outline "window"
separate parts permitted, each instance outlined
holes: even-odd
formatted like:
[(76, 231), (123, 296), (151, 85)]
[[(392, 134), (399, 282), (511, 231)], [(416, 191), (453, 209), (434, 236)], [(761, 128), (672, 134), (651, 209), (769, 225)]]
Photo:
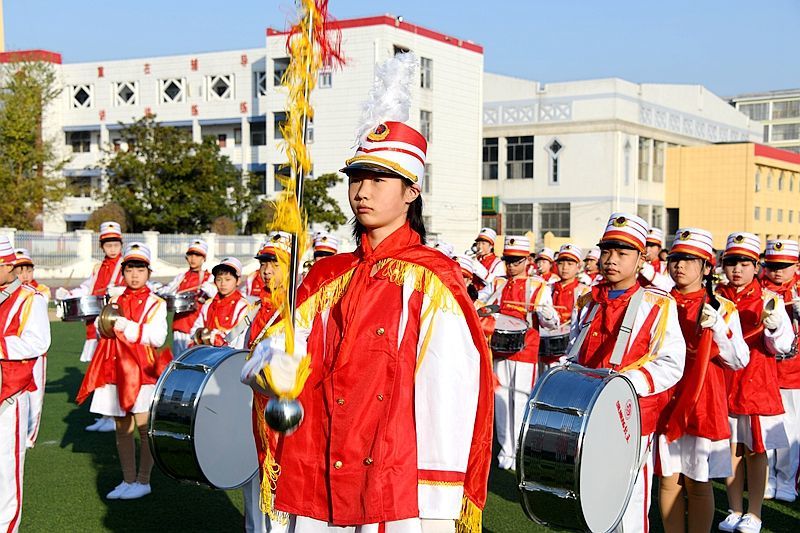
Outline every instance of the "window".
[(234, 77), (233, 73), (228, 75), (222, 75), (206, 76), (208, 100), (229, 100), (233, 99), (234, 93), (233, 89)]
[(761, 189), (761, 172), (759, 168), (756, 169), (755, 178), (755, 192), (759, 192)]
[(796, 123), (792, 124), (772, 124), (772, 132), (771, 139), (773, 142), (800, 139), (800, 123)]
[(420, 110), (420, 132), (425, 138), (430, 143), (432, 139), (432, 112), (430, 111)]
[(652, 219), (651, 226), (658, 228), (663, 228), (663, 208), (658, 206), (653, 206), (652, 211)]
[(550, 158), (549, 183), (556, 185), (559, 183), (559, 157), (563, 147), (557, 139), (554, 139), (547, 148)]
[(524, 235), (533, 229), (533, 204), (526, 203), (524, 204), (505, 204), (506, 216), (505, 226), (504, 230), (506, 235)]
[(238, 146), (239, 145), (241, 145), (242, 141), (242, 132), (241, 128), (234, 128), (233, 132), (234, 136), (234, 144)]
[(91, 197), (92, 185), (92, 178), (89, 176), (69, 176), (66, 181), (69, 192), (72, 197), (81, 197), (86, 198)]
[(420, 87), (426, 89), (432, 89), (432, 79), (433, 59), (421, 57), (420, 62), (421, 62), (420, 69), (420, 77), (421, 75)]
[(267, 73), (263, 71), (254, 72), (255, 78), (254, 76), (255, 85), (254, 90), (256, 96), (267, 96)]
[(789, 223), (793, 223), (793, 210), (788, 210), (788, 221)]
[(429, 163), (424, 164), (423, 187), (423, 194), (430, 194), (432, 189), (431, 185), (432, 171), (432, 165)]
[(66, 133), (66, 144), (71, 146), (73, 153), (86, 153), (90, 152), (91, 144), (91, 131), (75, 131)]
[(138, 82), (132, 81), (126, 82), (114, 82), (114, 89), (115, 95), (114, 102), (115, 106), (132, 106), (138, 104)]
[(754, 219), (758, 221), (759, 219), (760, 221), (760, 207), (756, 206), (754, 209)]
[(482, 215), (481, 220), (481, 227), (488, 227), (496, 231), (496, 233), (500, 234), (502, 233), (501, 222), (501, 215), (497, 214), (495, 215)]
[(266, 139), (266, 122), (252, 122), (250, 128), (250, 144), (253, 146), (264, 146), (267, 144)]
[(771, 221), (772, 215), (772, 209), (769, 207), (767, 207), (766, 210), (766, 221)]
[(288, 69), (290, 60), (287, 58), (277, 58), (273, 60), (273, 86), (278, 86), (282, 85), (282, 81), (285, 74)]
[(789, 100), (791, 101), (773, 102), (772, 113), (772, 119), (778, 119), (795, 118), (800, 117), (800, 100)]
[(763, 127), (763, 142), (767, 143), (770, 142), (769, 139), (769, 125), (765, 124)]
[(255, 171), (251, 171), (250, 176), (250, 187), (253, 194), (262, 195), (268, 194), (267, 193), (266, 170), (259, 170)]
[(305, 140), (306, 144), (310, 144), (314, 142), (314, 126), (313, 119), (309, 117), (306, 123), (306, 135), (305, 133), (306, 138)]
[(534, 140), (533, 136), (523, 136), (519, 137), (506, 137), (507, 147), (507, 179), (533, 179), (533, 158)]
[(93, 85), (89, 84), (82, 84), (80, 85), (75, 85), (71, 87), (71, 107), (76, 109), (87, 108), (93, 108)]
[(783, 209), (777, 209), (777, 222), (783, 222)]
[(482, 175), (482, 180), (498, 180), (498, 138), (483, 138)]
[(186, 80), (182, 78), (172, 78), (170, 79), (163, 79), (159, 80), (160, 91), (159, 89), (161, 103), (181, 103), (185, 101), (186, 95)]
[(662, 141), (654, 141), (654, 149), (653, 169), (652, 178), (653, 182), (658, 182), (660, 183), (664, 181), (665, 148), (666, 143)]
[(637, 215), (644, 220), (649, 223), (651, 223), (651, 206), (644, 204), (638, 204), (637, 207)]
[(769, 190), (771, 189), (772, 185), (772, 170), (769, 170), (767, 174), (766, 189)]
[(220, 148), (225, 148), (227, 144), (227, 134), (218, 134), (217, 137), (217, 143)]
[(649, 181), (649, 176), (652, 145), (651, 139), (640, 137), (639, 142), (638, 154), (639, 162), (638, 179), (644, 181)]
[(287, 118), (286, 112), (273, 112), (274, 120), (274, 139), (278, 140), (283, 138), (283, 134), (281, 128), (285, 125)]
[(540, 235), (542, 236), (548, 232), (552, 232), (555, 237), (570, 237), (570, 203), (544, 203), (540, 205)]
[(763, 121), (768, 119), (769, 109), (769, 103), (742, 104), (739, 105), (738, 110), (753, 120)]
[(793, 192), (794, 186), (794, 175), (793, 173), (790, 177), (789, 182), (789, 192)]
[(274, 191), (277, 192), (284, 190), (283, 182), (281, 184), (281, 177), (285, 180), (291, 179), (291, 167), (287, 164), (273, 164), (274, 176)]
[(326, 68), (319, 71), (318, 86), (320, 88), (332, 88), (332, 71), (330, 68)]
[(783, 190), (784, 182), (784, 175), (783, 171), (781, 171), (778, 178), (778, 190), (781, 191)]

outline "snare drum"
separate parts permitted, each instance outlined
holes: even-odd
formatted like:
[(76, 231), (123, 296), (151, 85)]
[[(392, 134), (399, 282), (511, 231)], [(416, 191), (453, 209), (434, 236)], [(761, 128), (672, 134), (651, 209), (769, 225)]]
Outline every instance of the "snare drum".
[(84, 296), (68, 298), (55, 302), (61, 309), (61, 319), (66, 322), (75, 321), (84, 321), (93, 319), (99, 315), (105, 303), (106, 298), (103, 296)]
[(564, 355), (568, 352), (569, 338), (569, 334), (564, 334), (566, 335), (540, 336), (539, 353), (539, 357), (554, 358), (558, 358)]
[(539, 523), (564, 528), (608, 533), (617, 527), (629, 502), (640, 465), (641, 427), (639, 405), (635, 390), (627, 378), (605, 369), (591, 370), (575, 364), (554, 367), (538, 381), (531, 395), (519, 437), (517, 472), (523, 510), (530, 518)]
[(172, 361), (157, 382), (150, 410), (148, 433), (150, 447), (156, 464), (168, 477), (225, 490), (239, 487), (251, 480), (259, 469), (255, 441), (252, 435), (252, 393), (250, 388), (240, 382), (240, 376), (248, 351), (225, 347), (199, 346), (186, 351), (176, 360)]
[(527, 331), (527, 324), (524, 320), (514, 317), (502, 314), (495, 314), (495, 321), (494, 330), (492, 333), (490, 341), (490, 346), (493, 352), (504, 354), (514, 354), (519, 352), (525, 348), (525, 335)]
[(191, 312), (195, 311), (198, 308), (197, 293), (193, 291), (188, 291), (175, 294), (165, 294), (161, 296), (166, 302), (168, 312), (174, 312), (177, 314)]

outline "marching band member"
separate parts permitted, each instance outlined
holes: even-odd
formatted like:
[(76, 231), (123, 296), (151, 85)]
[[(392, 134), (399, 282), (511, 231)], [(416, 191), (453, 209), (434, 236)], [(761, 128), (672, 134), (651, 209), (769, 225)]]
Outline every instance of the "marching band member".
[(458, 264), (426, 246), (421, 195), (426, 141), (420, 133), (403, 123), (388, 121), (372, 129), (347, 164), (349, 200), (356, 217), (354, 234), (359, 245), (356, 251), (322, 259), (309, 272), (298, 292), (296, 354), (285, 354), (281, 337), (269, 337), (258, 345), (243, 371), (243, 380), (249, 383), (266, 363), (279, 386), (294, 384), (296, 372), (284, 372), (282, 368), (296, 369), (306, 353), (311, 358), (310, 375), (299, 398), (305, 410), (305, 419), (295, 432), (281, 437), (276, 459), (280, 466), (275, 507), (290, 514), (289, 532), (384, 531), (402, 532), (455, 531), (480, 532), (491, 454), (492, 377), (488, 350), (476, 313), (464, 287)]
[(13, 272), (16, 257), (7, 237), (0, 237), (0, 322), (3, 329), (2, 340), (0, 344), (0, 374), (2, 381), (0, 388), (0, 482), (0, 530), (14, 533), (18, 531), (21, 516), (25, 457), (29, 432), (29, 392), (35, 391), (36, 385), (33, 372), (36, 362), (50, 347), (50, 329), (45, 296), (33, 288), (22, 283)]
[(599, 245), (601, 252), (600, 262), (604, 280), (578, 302), (577, 318), (573, 323), (571, 336), (573, 344), (572, 353), (577, 353), (578, 363), (589, 368), (612, 368), (621, 372), (631, 380), (639, 397), (642, 422), (642, 447), (646, 455), (621, 523), (624, 532), (647, 531), (652, 473), (652, 458), (650, 447), (664, 392), (676, 384), (682, 376), (686, 346), (680, 329), (674, 300), (665, 292), (652, 287), (642, 288), (638, 280), (639, 270), (643, 264), (648, 224), (638, 216), (615, 212), (611, 216)]
[(601, 252), (599, 248), (595, 246), (589, 249), (583, 261), (584, 269), (580, 276), (581, 283), (588, 286), (592, 286), (602, 281), (602, 276), (599, 270), (598, 263)]
[(668, 262), (661, 260), (661, 254), (664, 249), (664, 233), (662, 229), (658, 228), (651, 228), (648, 234), (645, 254), (646, 260), (649, 263), (654, 267), (654, 271), (659, 274), (664, 276), (668, 275)]
[(499, 313), (524, 320), (528, 326), (525, 336), (525, 346), (523, 350), (509, 357), (505, 354), (495, 354), (494, 367), (500, 386), (495, 393), (495, 418), (497, 439), (500, 447), (498, 458), (499, 467), (506, 470), (514, 469), (516, 464), (517, 441), (530, 393), (535, 382), (540, 338), (539, 327), (554, 329), (559, 325), (558, 315), (552, 304), (550, 289), (541, 277), (527, 275), (530, 250), (529, 238), (522, 236), (506, 236), (502, 259), (506, 266), (506, 278), (498, 280), (502, 287), (497, 301)]
[(236, 348), (243, 348), (244, 344), (246, 331), (242, 330), (237, 336), (229, 341), (224, 337), (246, 318), (249, 305), (247, 300), (237, 289), (242, 270), (242, 264), (237, 258), (227, 257), (212, 269), (212, 273), (217, 292), (214, 297), (204, 303), (191, 328), (191, 339), (196, 344), (200, 341), (216, 346), (222, 346), (226, 345)]
[(461, 268), (462, 276), (466, 286), (469, 296), (476, 305), (482, 305), (481, 302), (486, 301), (491, 295), (492, 287), (485, 282), (484, 277), (486, 273), (481, 264), (471, 257), (464, 255), (459, 255), (455, 258)]
[[(794, 338), (793, 331), (782, 300), (777, 294), (762, 288), (755, 276), (760, 249), (760, 238), (754, 234), (741, 232), (729, 235), (723, 258), (723, 268), (729, 281), (728, 285), (718, 287), (719, 294), (734, 302), (739, 312), (744, 338), (750, 348), (750, 360), (746, 367), (734, 372), (727, 371), (728, 409), (731, 432), (733, 476), (726, 478), (729, 514), (719, 525), (721, 531), (741, 531), (745, 533), (757, 533), (761, 527), (761, 510), (767, 477), (767, 459), (766, 450), (784, 448), (789, 446), (782, 418), (783, 409), (778, 382), (775, 355), (790, 352)], [(748, 513), (743, 515), (743, 495), (745, 479), (745, 462), (748, 490)]]
[(661, 478), (659, 503), (665, 530), (669, 533), (684, 532), (687, 506), (684, 500), (684, 491), (688, 501), (688, 532), (708, 532), (712, 529), (715, 505), (711, 479), (731, 476), (730, 443), (724, 369), (739, 370), (749, 362), (749, 350), (742, 336), (737, 307), (729, 300), (717, 296), (718, 310), (710, 304), (703, 282), (711, 283), (712, 235), (708, 231), (695, 228), (678, 229), (668, 257), (668, 268), (675, 285), (671, 293), (677, 304), (677, 314), (687, 347), (685, 372), (662, 414), (658, 439), (658, 455)]
[[(27, 448), (32, 448), (38, 436), (45, 390), (46, 374), (46, 354), (42, 353), (34, 362), (33, 374), (36, 390), (30, 392), (28, 428)], [(13, 272), (22, 283), (33, 288), (45, 298), (47, 303), (50, 298), (50, 289), (34, 279), (34, 263), (27, 249), (19, 248), (15, 250), (16, 259)]]
[[(208, 252), (208, 245), (204, 240), (194, 239), (185, 252), (185, 258), (189, 267), (187, 271), (176, 276), (163, 292), (167, 294), (175, 294), (187, 292), (196, 292), (199, 298), (201, 293), (208, 298), (213, 298), (217, 291), (216, 287), (210, 279), (210, 273), (203, 268)], [(200, 311), (199, 307), (193, 311), (175, 314), (173, 318), (173, 342), (172, 347), (173, 355), (176, 359), (186, 350), (191, 339), (190, 333)], [(198, 305), (204, 302), (198, 301)]]
[(338, 252), (339, 241), (335, 236), (329, 233), (320, 231), (315, 234), (313, 241), (313, 255), (315, 261), (323, 257), (334, 255)]
[(785, 301), (787, 313), (791, 317), (795, 339), (792, 350), (777, 359), (777, 368), (778, 382), (785, 412), (783, 418), (790, 446), (786, 448), (768, 451), (770, 466), (768, 482), (765, 498), (773, 498), (792, 503), (796, 498), (796, 479), (800, 457), (800, 359), (797, 354), (798, 321), (800, 317), (800, 277), (796, 273), (798, 261), (798, 242), (790, 240), (768, 240), (766, 245), (764, 277), (761, 281), (762, 287), (779, 295)]
[(486, 281), (489, 286), (493, 285), (496, 278), (506, 276), (505, 266), (501, 258), (497, 257), (494, 252), (494, 248), (497, 235), (493, 229), (484, 226), (480, 231), (473, 244), (473, 248), (476, 252), (476, 258), (487, 272)]
[(531, 272), (529, 273), (537, 275), (546, 281), (550, 285), (557, 282), (559, 280), (558, 275), (554, 272), (553, 268), (555, 264), (555, 254), (552, 249), (544, 247), (539, 250), (536, 254), (534, 263), (536, 272)]
[(438, 241), (431, 247), (440, 251), (449, 258), (454, 258), (456, 254), (455, 253), (455, 247), (451, 244), (445, 241)]
[[(150, 249), (142, 243), (132, 243), (127, 246), (121, 262), (125, 288), (121, 295), (112, 298), (121, 316), (113, 323), (113, 338), (101, 337), (95, 355), (90, 363), (77, 397), (77, 403), (81, 404), (92, 393), (90, 411), (101, 415), (114, 417), (116, 428), (116, 442), (124, 481), (106, 495), (107, 499), (137, 499), (151, 493), (150, 481), (153, 459), (148, 445), (147, 426), (149, 410), (158, 376), (171, 356), (168, 349), (161, 355), (154, 350), (163, 345), (167, 337), (166, 303), (146, 286), (150, 276)], [(137, 429), (140, 437), (139, 469), (137, 474), (134, 433)]]

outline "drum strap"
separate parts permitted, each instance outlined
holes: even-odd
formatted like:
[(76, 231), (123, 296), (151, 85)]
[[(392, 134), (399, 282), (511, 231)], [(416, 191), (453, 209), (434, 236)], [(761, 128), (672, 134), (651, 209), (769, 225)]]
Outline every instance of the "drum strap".
[(15, 278), (15, 280), (4, 289), (0, 293), (0, 305), (7, 300), (22, 284), (21, 280), (19, 278)]
[(644, 289), (640, 287), (631, 298), (625, 313), (609, 363), (612, 367), (616, 367), (620, 365), (624, 356), (632, 331), (637, 312), (642, 302), (644, 295)]
[(249, 328), (258, 311), (261, 304), (260, 299), (240, 322), (225, 335), (225, 341), (229, 344), (248, 328)]
[(580, 349), (588, 333), (590, 326), (598, 311), (600, 305), (594, 303), (587, 319), (583, 324), (577, 338), (571, 347), (568, 354), (568, 358), (577, 361)]

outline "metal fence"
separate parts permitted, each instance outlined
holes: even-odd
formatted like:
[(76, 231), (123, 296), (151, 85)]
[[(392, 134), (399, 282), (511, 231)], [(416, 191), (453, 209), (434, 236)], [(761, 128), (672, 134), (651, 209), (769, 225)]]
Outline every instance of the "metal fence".
[(189, 245), (193, 240), (202, 238), (202, 236), (197, 234), (160, 234), (158, 237), (158, 256), (160, 260), (172, 265), (179, 266), (185, 265), (185, 257), (186, 251)]
[(243, 261), (256, 255), (259, 243), (251, 236), (227, 236), (217, 235), (216, 242), (215, 256), (220, 260), (226, 257), (235, 257)]
[(35, 259), (37, 266), (50, 267), (62, 267), (78, 261), (78, 249), (79, 237), (73, 233), (48, 233), (25, 231), (16, 231), (14, 239), (16, 248), (26, 248)]

